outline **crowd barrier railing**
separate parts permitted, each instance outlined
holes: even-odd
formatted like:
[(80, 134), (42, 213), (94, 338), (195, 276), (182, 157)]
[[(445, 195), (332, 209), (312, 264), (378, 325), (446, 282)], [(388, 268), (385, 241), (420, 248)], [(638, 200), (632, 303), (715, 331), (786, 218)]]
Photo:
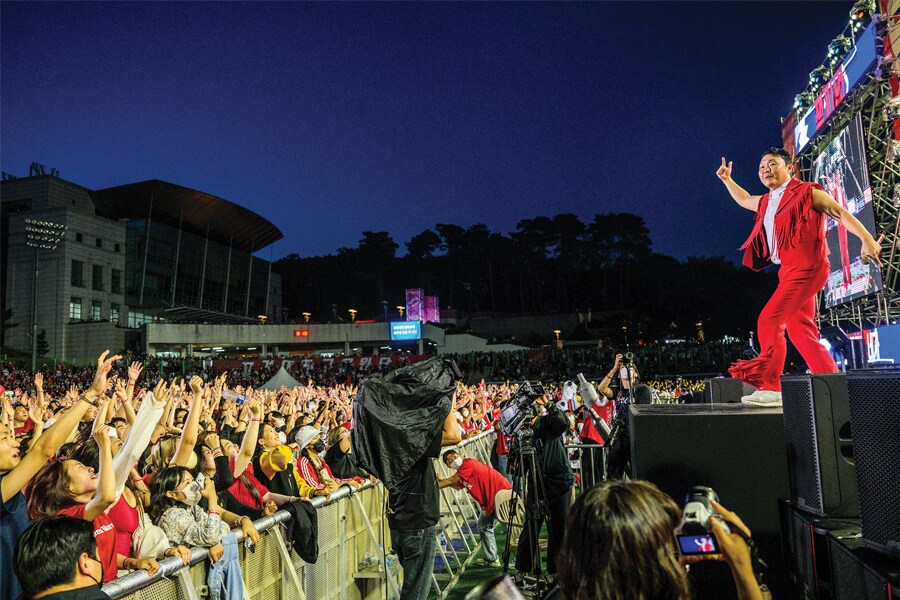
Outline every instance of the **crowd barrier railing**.
[(583, 443), (579, 444), (567, 444), (563, 446), (571, 457), (576, 452), (574, 461), (570, 459), (570, 464), (578, 475), (577, 479), (578, 491), (583, 492), (606, 479), (606, 464), (607, 448), (603, 445)]
[[(390, 550), (390, 531), (385, 520), (386, 492), (382, 485), (367, 482), (356, 491), (344, 486), (329, 497), (318, 497), (311, 502), (317, 508), (319, 557), (315, 564), (306, 563), (286, 544), (282, 524), (290, 518), (289, 512), (281, 511), (253, 522), (261, 536), (254, 552), (250, 553), (241, 543), (238, 550), (246, 600), (360, 600), (372, 598), (399, 599), (403, 570), (386, 555)], [(465, 490), (445, 488), (441, 493), (441, 516), (438, 528), (438, 555), (444, 568), (433, 575), (433, 585), (438, 599), (445, 598), (480, 548), (479, 536), (472, 526), (481, 510)], [(151, 579), (145, 571), (135, 571), (103, 586), (103, 591), (114, 599), (127, 597), (134, 600), (200, 599), (207, 596), (206, 584), (208, 548), (193, 548), (189, 564), (185, 565), (176, 557), (159, 560), (160, 569)], [(464, 441), (456, 447), (464, 458), (473, 458), (489, 464), (494, 434), (491, 430)], [(450, 476), (441, 459), (435, 461), (438, 477)], [(379, 557), (377, 564), (365, 565), (366, 557)], [(238, 539), (242, 538), (240, 530), (233, 530)]]

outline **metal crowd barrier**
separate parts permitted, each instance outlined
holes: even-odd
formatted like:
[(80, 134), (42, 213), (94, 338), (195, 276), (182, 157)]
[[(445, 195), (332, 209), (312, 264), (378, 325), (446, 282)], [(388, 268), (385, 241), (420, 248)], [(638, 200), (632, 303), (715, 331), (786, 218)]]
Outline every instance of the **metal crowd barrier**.
[(567, 452), (570, 453), (575, 450), (580, 450), (577, 468), (572, 468), (579, 476), (577, 480), (579, 492), (583, 492), (606, 479), (606, 464), (607, 448), (602, 445), (581, 443), (583, 444), (569, 444), (564, 446)]
[[(373, 598), (399, 599), (403, 571), (396, 562), (387, 566), (386, 553), (391, 552), (390, 531), (384, 517), (387, 495), (383, 485), (367, 483), (356, 490), (344, 487), (327, 497), (317, 497), (311, 503), (317, 508), (319, 557), (315, 564), (306, 563), (286, 545), (281, 524), (290, 518), (289, 512), (281, 511), (253, 522), (261, 536), (253, 554), (239, 544), (239, 556), (246, 600), (359, 600)], [(437, 599), (445, 598), (480, 548), (480, 541), (472, 526), (481, 511), (466, 491), (446, 488), (441, 491), (441, 517), (438, 527), (438, 554), (444, 569), (432, 577)], [(103, 586), (103, 591), (113, 599), (128, 598), (135, 600), (198, 600), (207, 596), (206, 584), (208, 548), (193, 548), (189, 566), (176, 557), (159, 560), (160, 569), (151, 579), (145, 571), (135, 571)], [(491, 431), (463, 441), (456, 447), (463, 457), (474, 458), (488, 464), (495, 434)], [(438, 477), (450, 476), (441, 460), (435, 460)], [(367, 556), (379, 557), (379, 564), (361, 566)], [(240, 530), (233, 530), (238, 539), (243, 539)]]

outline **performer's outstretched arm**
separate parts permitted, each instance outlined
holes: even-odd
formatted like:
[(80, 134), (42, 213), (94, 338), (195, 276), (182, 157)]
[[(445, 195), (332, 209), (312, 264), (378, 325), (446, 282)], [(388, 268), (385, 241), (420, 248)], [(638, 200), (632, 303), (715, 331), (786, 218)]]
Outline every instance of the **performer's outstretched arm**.
[(851, 233), (858, 237), (862, 243), (861, 257), (866, 262), (872, 260), (882, 266), (882, 263), (879, 256), (882, 250), (879, 244), (855, 216), (845, 209), (827, 193), (821, 190), (814, 189), (812, 199), (812, 205), (815, 210), (826, 214), (837, 220)]
[(726, 164), (726, 160), (722, 156), (722, 163), (716, 174), (725, 185), (729, 193), (737, 204), (746, 209), (755, 212), (757, 211), (761, 196), (752, 196), (731, 178), (732, 168), (732, 160)]

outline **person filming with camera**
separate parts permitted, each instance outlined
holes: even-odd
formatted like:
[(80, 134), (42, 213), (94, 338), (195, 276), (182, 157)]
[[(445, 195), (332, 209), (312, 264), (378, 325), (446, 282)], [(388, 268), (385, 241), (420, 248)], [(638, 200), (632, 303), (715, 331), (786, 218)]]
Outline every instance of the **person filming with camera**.
[(607, 479), (622, 479), (630, 459), (630, 433), (628, 427), (627, 407), (629, 403), (642, 404), (652, 404), (652, 389), (639, 383), (640, 372), (633, 362), (633, 356), (629, 351), (624, 354), (617, 354), (612, 370), (603, 378), (598, 386), (598, 393), (616, 402), (616, 412), (610, 437), (606, 444), (609, 448), (607, 456)]
[[(534, 401), (536, 406), (547, 409), (545, 414), (535, 417), (531, 423), (536, 460), (543, 475), (541, 482), (530, 481), (530, 469), (527, 483), (526, 506), (526, 523), (519, 541), (515, 565), (516, 570), (515, 581), (518, 586), (525, 587), (525, 573), (540, 572), (540, 557), (538, 539), (546, 515), (548, 528), (547, 574), (550, 581), (554, 580), (556, 573), (556, 558), (562, 545), (568, 512), (571, 505), (574, 479), (562, 438), (568, 427), (568, 420), (564, 412), (565, 408), (551, 402), (545, 394)], [(540, 509), (542, 505), (546, 510), (546, 514)]]

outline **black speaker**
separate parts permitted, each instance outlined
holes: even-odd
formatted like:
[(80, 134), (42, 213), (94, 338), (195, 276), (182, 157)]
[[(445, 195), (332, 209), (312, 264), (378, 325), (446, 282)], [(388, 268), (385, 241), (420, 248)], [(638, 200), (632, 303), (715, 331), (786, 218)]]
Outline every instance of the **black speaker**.
[(848, 374), (848, 387), (856, 464), (856, 473), (860, 502), (860, 516), (863, 540), (871, 547), (900, 556), (900, 372), (893, 370), (878, 371), (861, 371)]
[(784, 502), (786, 514), (782, 525), (785, 559), (788, 583), (791, 592), (788, 597), (806, 600), (831, 600), (833, 596), (833, 580), (828, 552), (827, 535), (830, 531), (838, 531), (853, 527), (858, 527), (858, 521), (854, 520), (821, 518), (794, 507), (790, 502)]
[(704, 381), (703, 402), (715, 404), (724, 403), (740, 403), (742, 396), (751, 395), (754, 391), (754, 387), (737, 379), (731, 378), (713, 378)]
[[(736, 512), (749, 527), (764, 559), (769, 565), (765, 580), (776, 598), (784, 598), (784, 562), (782, 558), (778, 499), (788, 497), (789, 491), (781, 409), (747, 407), (739, 404), (694, 404), (690, 405), (630, 405), (628, 414), (631, 437), (631, 477), (649, 480), (683, 506), (686, 493), (695, 485), (707, 485), (715, 490), (724, 506)], [(734, 597), (734, 585), (729, 570), (723, 564), (705, 561), (691, 565), (691, 579), (698, 599), (713, 598), (720, 600)]]
[(859, 529), (831, 531), (827, 536), (827, 540), (831, 564), (833, 600), (900, 600), (900, 563), (864, 545)]
[(859, 513), (847, 391), (847, 382), (844, 374), (816, 374), (785, 377), (781, 379), (784, 417), (783, 423), (790, 477), (791, 499), (797, 507), (821, 516), (856, 517)]

